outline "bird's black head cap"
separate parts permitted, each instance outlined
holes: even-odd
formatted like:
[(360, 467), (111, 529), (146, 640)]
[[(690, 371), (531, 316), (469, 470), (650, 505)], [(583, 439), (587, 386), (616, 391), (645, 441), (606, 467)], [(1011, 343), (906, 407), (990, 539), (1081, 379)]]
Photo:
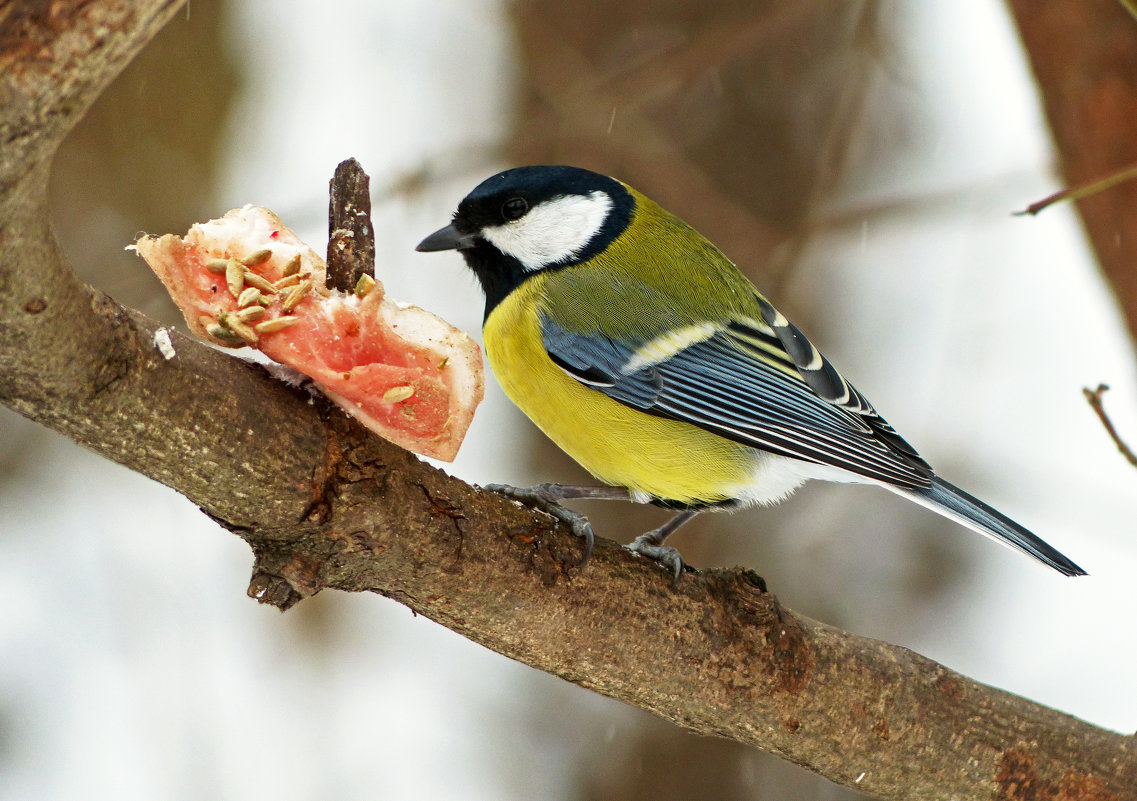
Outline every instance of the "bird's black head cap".
[(486, 295), (486, 315), (518, 285), (533, 275), (547, 269), (559, 269), (586, 261), (607, 248), (630, 224), (636, 200), (619, 181), (587, 170), (566, 166), (529, 166), (506, 170), (483, 181), (462, 200), (451, 224), (422, 241), (418, 250), (458, 249), (478, 278)]

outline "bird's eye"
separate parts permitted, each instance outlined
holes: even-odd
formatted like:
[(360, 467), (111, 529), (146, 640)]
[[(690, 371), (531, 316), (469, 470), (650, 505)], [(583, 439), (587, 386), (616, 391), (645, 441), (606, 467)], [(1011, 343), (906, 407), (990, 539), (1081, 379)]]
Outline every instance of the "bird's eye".
[(518, 197), (513, 197), (505, 202), (502, 206), (501, 211), (503, 218), (507, 221), (514, 221), (519, 219), (526, 214), (529, 209), (529, 204), (524, 198)]

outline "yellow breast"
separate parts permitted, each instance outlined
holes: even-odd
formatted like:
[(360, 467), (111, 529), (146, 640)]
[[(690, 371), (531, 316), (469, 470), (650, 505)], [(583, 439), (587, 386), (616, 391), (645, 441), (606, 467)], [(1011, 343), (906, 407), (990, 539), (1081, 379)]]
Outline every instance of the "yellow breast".
[(636, 411), (571, 378), (552, 362), (543, 348), (537, 310), (545, 276), (537, 275), (525, 282), (494, 308), (484, 325), (484, 344), (492, 369), (507, 395), (548, 437), (597, 478), (606, 483), (644, 492), (656, 497), (686, 503), (715, 503), (734, 498), (752, 481), (756, 456), (755, 451), (690, 425)]

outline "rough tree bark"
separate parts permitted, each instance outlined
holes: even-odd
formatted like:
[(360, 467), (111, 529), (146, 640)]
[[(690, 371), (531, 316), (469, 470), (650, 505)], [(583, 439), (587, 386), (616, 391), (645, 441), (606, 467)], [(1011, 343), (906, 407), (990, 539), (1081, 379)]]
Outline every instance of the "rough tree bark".
[(161, 0), (15, 0), (0, 8), (0, 401), (93, 450), (169, 485), (251, 546), (256, 559), (249, 594), (283, 609), (324, 588), (381, 593), (500, 653), (705, 733), (728, 737), (780, 754), (842, 784), (888, 799), (1137, 799), (1137, 742), (968, 679), (905, 649), (838, 631), (788, 611), (746, 570), (715, 570), (686, 576), (675, 592), (663, 574), (603, 539), (586, 571), (577, 570), (581, 545), (547, 518), (450, 478), (360, 427), (333, 408), (270, 379), (263, 371), (171, 332), (175, 355), (167, 360), (154, 345), (155, 323), (78, 281), (52, 237), (46, 205), (47, 177), (54, 148), (97, 95), (181, 4)]

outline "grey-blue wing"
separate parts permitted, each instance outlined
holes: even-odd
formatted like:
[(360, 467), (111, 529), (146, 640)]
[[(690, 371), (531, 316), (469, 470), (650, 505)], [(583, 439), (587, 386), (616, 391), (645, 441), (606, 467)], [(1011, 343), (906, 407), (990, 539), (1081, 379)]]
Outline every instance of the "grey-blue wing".
[[(543, 344), (551, 359), (574, 379), (626, 405), (651, 414), (689, 423), (748, 446), (809, 462), (842, 468), (858, 475), (903, 487), (929, 487), (932, 469), (812, 347), (796, 328), (763, 327), (744, 321), (732, 321), (691, 337), (690, 345), (672, 346), (662, 358), (644, 357), (642, 343), (620, 341), (602, 336), (569, 332), (547, 317), (542, 319)], [(788, 350), (782, 338), (797, 336)], [(800, 369), (794, 357), (811, 359)], [(830, 396), (824, 398), (813, 385)]]

